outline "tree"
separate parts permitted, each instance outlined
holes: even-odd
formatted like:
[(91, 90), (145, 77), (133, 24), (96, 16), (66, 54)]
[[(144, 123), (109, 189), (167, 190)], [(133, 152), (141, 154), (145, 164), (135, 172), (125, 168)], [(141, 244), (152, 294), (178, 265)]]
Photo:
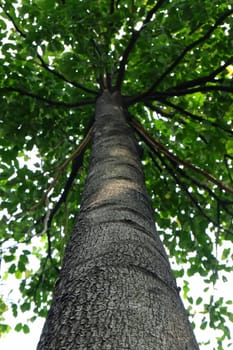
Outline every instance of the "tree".
[[(145, 289), (160, 301), (166, 316), (182, 312), (177, 327), (177, 339), (182, 333), (191, 349), (198, 349), (181, 307), (174, 311), (168, 300), (180, 302), (179, 292), (171, 273), (165, 267), (166, 256), (151, 222), (152, 218), (144, 188), (138, 157), (140, 152), (145, 174), (147, 189), (153, 205), (158, 232), (169, 253), (181, 267), (174, 274), (179, 276), (199, 274), (204, 277), (207, 287), (216, 282), (222, 272), (232, 270), (230, 245), (223, 249), (220, 258), (215, 249), (225, 242), (232, 242), (232, 162), (233, 158), (232, 125), (232, 17), (233, 10), (230, 2), (198, 1), (128, 1), (33, 1), (3, 1), (1, 5), (1, 121), (1, 194), (4, 211), (1, 226), (4, 259), (9, 265), (8, 272), (22, 279), (20, 287), (23, 299), (20, 309), (25, 310), (32, 308), (37, 315), (46, 315), (51, 293), (63, 262), (63, 269), (57, 282), (54, 300), (64, 297), (62, 306), (69, 305), (70, 295), (61, 294), (70, 290), (70, 279), (75, 273), (76, 263), (67, 255), (77, 247), (83, 247), (76, 259), (86, 258), (86, 272), (91, 265), (89, 277), (83, 274), (82, 286), (88, 285), (92, 298), (93, 313), (97, 311), (105, 294), (98, 294), (98, 290), (118, 276), (115, 286), (116, 300), (110, 287), (109, 309), (115, 309), (120, 296), (117, 287), (120, 282), (120, 290), (127, 287), (132, 302), (129, 314), (133, 317), (124, 330), (128, 343), (142, 339), (145, 343), (131, 347), (151, 349), (152, 339), (161, 337), (147, 328), (159, 304), (155, 302), (148, 313), (148, 295), (143, 299)], [(224, 323), (226, 318), (233, 319), (227, 308), (231, 301), (215, 300), (211, 296), (209, 304), (203, 304), (202, 329), (209, 323), (211, 327), (222, 329), (222, 335), (218, 341), (218, 349), (222, 348), (224, 339), (230, 339), (229, 330)], [(162, 332), (160, 349), (180, 348), (173, 341), (174, 318)], [(41, 161), (31, 170), (24, 164), (31, 149)], [(31, 253), (41, 261), (37, 272), (33, 275), (29, 265)], [(27, 247), (35, 236), (40, 237), (45, 250), (34, 247), (31, 252)], [(106, 116), (97, 118), (93, 127), (96, 98)], [(82, 203), (77, 223), (70, 238), (69, 233), (80, 202)], [(98, 317), (86, 309), (88, 304), (84, 299), (83, 315), (91, 315), (92, 326)], [(100, 227), (106, 214), (108, 228), (104, 237)], [(103, 165), (115, 148), (114, 163)], [(89, 146), (93, 134), (93, 148), (88, 171)], [(127, 305), (123, 296), (121, 305), (126, 305), (117, 315), (127, 314)], [(81, 195), (87, 171), (89, 175), (82, 200)], [(118, 242), (112, 234), (113, 228), (119, 228)], [(86, 233), (87, 241), (83, 238), (92, 221), (92, 236)], [(110, 267), (108, 273), (102, 267), (105, 258)], [(110, 189), (106, 189), (111, 173), (114, 179)], [(67, 320), (66, 332), (70, 331), (72, 317)], [(91, 343), (93, 337), (86, 338), (92, 348), (101, 347)], [(126, 269), (131, 277), (130, 282), (125, 283)], [(98, 197), (97, 192), (102, 185), (106, 190)], [(93, 214), (96, 205), (101, 207), (102, 212)], [(17, 305), (13, 302), (12, 311), (17, 315)], [(57, 309), (52, 306), (48, 321)], [(98, 259), (93, 263), (88, 260), (92, 255)], [(108, 337), (119, 338), (113, 331)], [(115, 270), (122, 266), (120, 276)], [(201, 295), (195, 303), (202, 304)], [(189, 287), (185, 281), (185, 295)], [(135, 136), (140, 145), (135, 147)], [(108, 342), (100, 348), (109, 348)], [(41, 348), (45, 349), (42, 335)], [(141, 328), (147, 333), (141, 336)], [(67, 276), (66, 285), (62, 276)], [(63, 259), (65, 245), (67, 253)], [(139, 324), (139, 313), (143, 324)]]

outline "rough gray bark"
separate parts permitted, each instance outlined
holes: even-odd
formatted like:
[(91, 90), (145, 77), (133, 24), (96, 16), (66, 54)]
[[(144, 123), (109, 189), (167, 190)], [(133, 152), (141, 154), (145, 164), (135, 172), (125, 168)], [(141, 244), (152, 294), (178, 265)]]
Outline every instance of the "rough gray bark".
[(165, 251), (157, 234), (153, 219), (153, 214), (144, 184), (144, 179), (138, 152), (138, 147), (132, 132), (126, 122), (121, 105), (115, 95), (105, 92), (97, 101), (95, 125), (89, 172), (78, 217), (66, 251), (62, 271), (56, 287), (53, 302), (38, 345), (37, 350), (127, 350), (197, 350), (198, 347), (186, 315)]

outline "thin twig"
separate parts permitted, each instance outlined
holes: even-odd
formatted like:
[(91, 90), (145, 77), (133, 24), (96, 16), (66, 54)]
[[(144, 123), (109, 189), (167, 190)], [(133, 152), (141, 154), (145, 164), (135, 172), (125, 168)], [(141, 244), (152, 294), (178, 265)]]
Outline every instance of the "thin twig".
[(118, 71), (118, 75), (116, 84), (116, 88), (119, 92), (121, 90), (121, 86), (123, 82), (125, 74), (125, 71), (129, 56), (133, 49), (141, 33), (149, 22), (150, 22), (153, 16), (156, 12), (162, 5), (165, 1), (166, 0), (158, 0), (155, 6), (148, 12), (146, 17), (144, 20), (142, 25), (140, 29), (138, 30), (133, 29), (133, 31), (130, 39), (127, 46), (124, 51), (120, 62), (120, 66)]
[(26, 35), (19, 27), (13, 17), (9, 12), (5, 10), (4, 6), (0, 5), (0, 7), (8, 18), (12, 23), (16, 31), (25, 39), (26, 39)]
[(207, 75), (188, 81), (183, 82), (172, 89), (176, 90), (183, 89), (200, 85), (206, 84), (206, 83), (214, 81), (215, 77), (220, 73), (226, 69), (226, 67), (227, 67), (233, 63), (233, 59), (231, 56), (231, 58), (226, 61), (226, 62), (216, 69)]
[[(196, 46), (206, 40), (219, 25), (229, 16), (233, 13), (233, 10), (229, 10), (222, 15), (215, 23), (214, 25), (210, 27), (208, 31), (200, 38), (195, 41), (186, 47), (177, 58), (166, 70), (155, 83), (153, 83), (151, 87), (147, 90), (143, 92), (133, 96), (129, 97), (125, 97), (125, 102), (127, 106), (131, 105), (138, 102), (144, 102), (149, 99), (151, 101), (156, 100), (161, 101), (167, 96), (164, 94), (155, 92), (155, 89), (166, 76), (169, 75), (180, 62), (186, 54), (190, 51)], [(204, 84), (204, 80), (207, 79), (210, 81), (218, 74), (222, 71), (222, 67), (215, 70), (207, 76), (200, 78), (199, 85)], [(192, 83), (198, 83), (198, 78), (196, 81), (186, 82), (187, 86), (193, 86)], [(223, 65), (224, 67), (228, 65), (232, 62), (232, 57)], [(171, 96), (177, 96), (173, 87), (174, 92)], [(182, 87), (182, 83), (180, 88), (178, 85), (178, 90)]]
[(37, 53), (37, 56), (41, 63), (41, 66), (45, 68), (47, 71), (51, 73), (55, 76), (68, 83), (69, 84), (73, 85), (74, 87), (78, 88), (83, 91), (92, 94), (97, 95), (98, 93), (97, 91), (90, 89), (79, 83), (75, 81), (71, 80), (67, 78), (62, 74), (49, 66), (43, 59), (42, 56)]
[[(178, 167), (177, 167), (175, 162), (170, 159), (169, 159), (171, 163), (174, 168), (181, 176), (177, 176), (173, 170), (167, 163), (160, 153), (157, 150), (155, 153), (156, 155), (160, 160), (163, 165), (170, 175), (179, 186), (186, 194), (188, 196), (199, 212), (208, 222), (212, 222), (216, 227), (222, 229), (223, 231), (232, 235), (231, 229), (227, 229), (222, 226), (218, 220), (216, 221), (206, 214), (197, 200), (189, 191), (187, 186), (186, 185), (182, 180), (181, 182), (181, 177), (183, 177), (187, 178), (189, 180), (194, 183), (197, 187), (206, 189), (209, 193), (210, 195), (214, 197), (217, 203), (217, 207), (221, 203), (222, 206), (229, 215), (232, 215), (232, 211), (231, 213), (227, 208), (226, 209), (225, 202), (214, 194), (207, 185), (204, 184), (197, 181), (188, 175), (182, 170)], [(155, 158), (151, 155), (152, 159), (154, 159)]]
[(131, 124), (136, 130), (148, 143), (168, 157), (168, 158), (172, 160), (178, 164), (183, 166), (193, 171), (198, 174), (202, 175), (204, 177), (209, 181), (216, 185), (220, 188), (232, 194), (233, 194), (233, 188), (232, 188), (218, 180), (212, 175), (208, 173), (208, 172), (197, 167), (185, 160), (181, 159), (172, 153), (163, 145), (152, 137), (135, 118), (131, 118), (130, 121)]
[[(151, 111), (155, 111), (158, 114), (168, 119), (171, 119), (173, 122), (173, 126), (175, 122), (179, 124), (179, 126), (182, 125), (187, 126), (187, 121), (186, 121), (181, 118), (177, 117), (174, 112), (172, 113), (165, 112), (160, 108), (151, 104), (148, 103), (144, 105), (149, 108)], [(198, 134), (198, 136), (205, 144), (209, 144), (208, 143), (206, 139), (202, 134)]]
[(223, 92), (228, 92), (233, 93), (233, 88), (232, 86), (228, 86), (215, 84), (216, 85), (209, 85), (201, 86), (193, 88), (187, 89), (177, 89), (179, 90), (173, 89), (173, 88), (160, 93), (159, 94), (161, 98), (168, 97), (181, 96), (191, 94), (198, 92), (218, 91)]
[(168, 172), (174, 180), (176, 184), (178, 184), (180, 187), (186, 194), (194, 204), (195, 206), (203, 217), (209, 222), (215, 223), (213, 224), (216, 225), (216, 222), (204, 212), (202, 208), (194, 196), (188, 191), (188, 187), (186, 186), (184, 182), (181, 181), (179, 177), (178, 177), (170, 166), (163, 160), (161, 156), (157, 153), (157, 157), (158, 155), (161, 161), (164, 165)]
[[(64, 75), (52, 68), (47, 64), (46, 63), (43, 58), (37, 51), (38, 44), (35, 47), (37, 57), (41, 63), (41, 67), (42, 67), (55, 76), (60, 79), (85, 92), (90, 93), (96, 95), (98, 94), (98, 92), (94, 90), (90, 89), (79, 83), (75, 81), (71, 80), (70, 80), (64, 76)], [(6, 16), (7, 16), (12, 23), (16, 31), (25, 39), (27, 38), (27, 36), (20, 28), (13, 17), (9, 12), (5, 10), (3, 6), (0, 5)]]
[(9, 92), (16, 92), (23, 96), (27, 96), (39, 101), (45, 102), (47, 104), (56, 107), (76, 108), (79, 107), (86, 105), (95, 104), (95, 100), (87, 99), (83, 99), (83, 100), (71, 103), (72, 102), (67, 102), (52, 100), (46, 98), (38, 95), (32, 92), (25, 90), (21, 88), (15, 87), (2, 87), (4, 88), (0, 88), (0, 92), (6, 93)]
[(160, 108), (156, 106), (151, 104), (152, 103), (145, 103), (145, 106), (151, 110), (151, 111), (155, 112), (160, 115), (168, 119), (170, 119), (174, 121), (174, 116), (175, 118), (175, 122), (177, 122), (182, 125), (186, 125), (186, 123), (185, 121), (181, 119), (176, 117), (174, 113), (169, 113), (164, 111)]
[(84, 148), (81, 153), (74, 159), (73, 160), (72, 165), (72, 169), (68, 178), (65, 184), (62, 194), (54, 207), (50, 212), (50, 216), (49, 214), (47, 229), (50, 230), (53, 218), (56, 214), (61, 206), (66, 200), (68, 194), (79, 170), (82, 164), (84, 152), (85, 150)]
[(110, 4), (109, 13), (111, 16), (114, 12), (114, 6), (115, 8), (114, 0), (110, 0)]
[(28, 210), (31, 211), (32, 211), (39, 207), (47, 198), (52, 189), (55, 187), (61, 175), (63, 174), (64, 170), (72, 160), (79, 156), (81, 156), (80, 155), (86, 147), (90, 140), (93, 129), (93, 126), (91, 126), (83, 140), (77, 149), (71, 154), (69, 158), (64, 161), (64, 162), (59, 168), (56, 175), (55, 175), (54, 179), (40, 200), (33, 206)]
[(164, 78), (172, 72), (177, 65), (181, 62), (185, 55), (195, 47), (203, 42), (207, 39), (208, 39), (215, 29), (225, 21), (225, 19), (233, 13), (233, 9), (227, 11), (221, 16), (216, 20), (215, 24), (211, 26), (207, 32), (201, 37), (193, 42), (187, 46), (175, 60), (165, 71), (155, 83), (149, 88), (145, 94), (148, 95), (146, 96), (151, 95), (156, 87), (161, 83)]
[(233, 205), (233, 201), (227, 200), (222, 199), (211, 190), (208, 185), (202, 182), (198, 181), (193, 177), (192, 176), (187, 174), (184, 170), (179, 167), (176, 166), (176, 162), (175, 164), (171, 159), (170, 161), (177, 172), (184, 178), (185, 178), (197, 187), (204, 190), (209, 193), (210, 197), (212, 197), (216, 202), (220, 204), (227, 214), (232, 215), (233, 215), (233, 211), (232, 213), (228, 208), (228, 206)]
[[(177, 111), (190, 118), (194, 120), (202, 123), (206, 123), (214, 127), (216, 127), (232, 135), (233, 135), (233, 131), (221, 125), (216, 122), (211, 121), (200, 116), (192, 113), (185, 110), (179, 106), (167, 100), (163, 100), (163, 103), (168, 106), (171, 107)], [(151, 106), (151, 104), (147, 105), (150, 106)], [(152, 107), (154, 107), (153, 104)]]

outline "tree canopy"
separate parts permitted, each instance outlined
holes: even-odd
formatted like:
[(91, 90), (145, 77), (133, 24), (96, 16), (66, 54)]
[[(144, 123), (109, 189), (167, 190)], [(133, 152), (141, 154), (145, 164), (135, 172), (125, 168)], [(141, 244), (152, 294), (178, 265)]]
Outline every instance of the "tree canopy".
[[(45, 316), (62, 259), (64, 250), (80, 200), (88, 166), (89, 144), (94, 117), (95, 101), (103, 89), (120, 90), (132, 126), (142, 147), (142, 157), (147, 187), (155, 212), (155, 221), (169, 254), (179, 267), (175, 271), (176, 276), (185, 278), (183, 295), (189, 299), (191, 316), (196, 305), (202, 305), (203, 318), (201, 326), (204, 330), (207, 325), (222, 331), (218, 341), (218, 349), (222, 349), (224, 339), (230, 340), (230, 333), (225, 321), (233, 319), (228, 309), (231, 301), (210, 297), (209, 303), (203, 303), (201, 295), (196, 301), (190, 297), (187, 278), (200, 273), (206, 284), (206, 292), (220, 277), (225, 281), (225, 273), (232, 270), (233, 160), (233, 87), (232, 83), (233, 71), (233, 9), (231, 1), (205, 0), (160, 0), (156, 1), (122, 0), (83, 1), (67, 0), (2, 0), (0, 7), (0, 95), (0, 146), (1, 168), (0, 172), (1, 218), (0, 235), (3, 258), (7, 268), (4, 278), (11, 274), (20, 280), (21, 304), (11, 303), (13, 314), (17, 316), (17, 307), (24, 311), (32, 309), (35, 315)], [(30, 262), (33, 255), (38, 261), (38, 269), (34, 272)], [(2, 299), (0, 307), (3, 313), (7, 307), (7, 301)], [(33, 244), (35, 237), (40, 239), (40, 247)], [(3, 322), (1, 332), (10, 329)], [(30, 162), (32, 154), (36, 161)]]

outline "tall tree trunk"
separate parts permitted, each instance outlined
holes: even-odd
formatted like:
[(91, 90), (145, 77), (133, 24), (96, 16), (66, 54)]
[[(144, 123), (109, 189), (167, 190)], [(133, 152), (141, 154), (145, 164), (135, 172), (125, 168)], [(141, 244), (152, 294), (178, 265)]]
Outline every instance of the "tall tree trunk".
[(89, 171), (83, 195), (80, 211), (67, 248), (59, 281), (56, 286), (53, 302), (38, 345), (38, 350), (112, 350), (197, 350), (198, 346), (192, 332), (164, 249), (155, 228), (153, 214), (144, 183), (144, 178), (138, 153), (138, 146), (131, 130), (127, 124), (119, 96), (104, 92), (97, 102), (96, 117)]

